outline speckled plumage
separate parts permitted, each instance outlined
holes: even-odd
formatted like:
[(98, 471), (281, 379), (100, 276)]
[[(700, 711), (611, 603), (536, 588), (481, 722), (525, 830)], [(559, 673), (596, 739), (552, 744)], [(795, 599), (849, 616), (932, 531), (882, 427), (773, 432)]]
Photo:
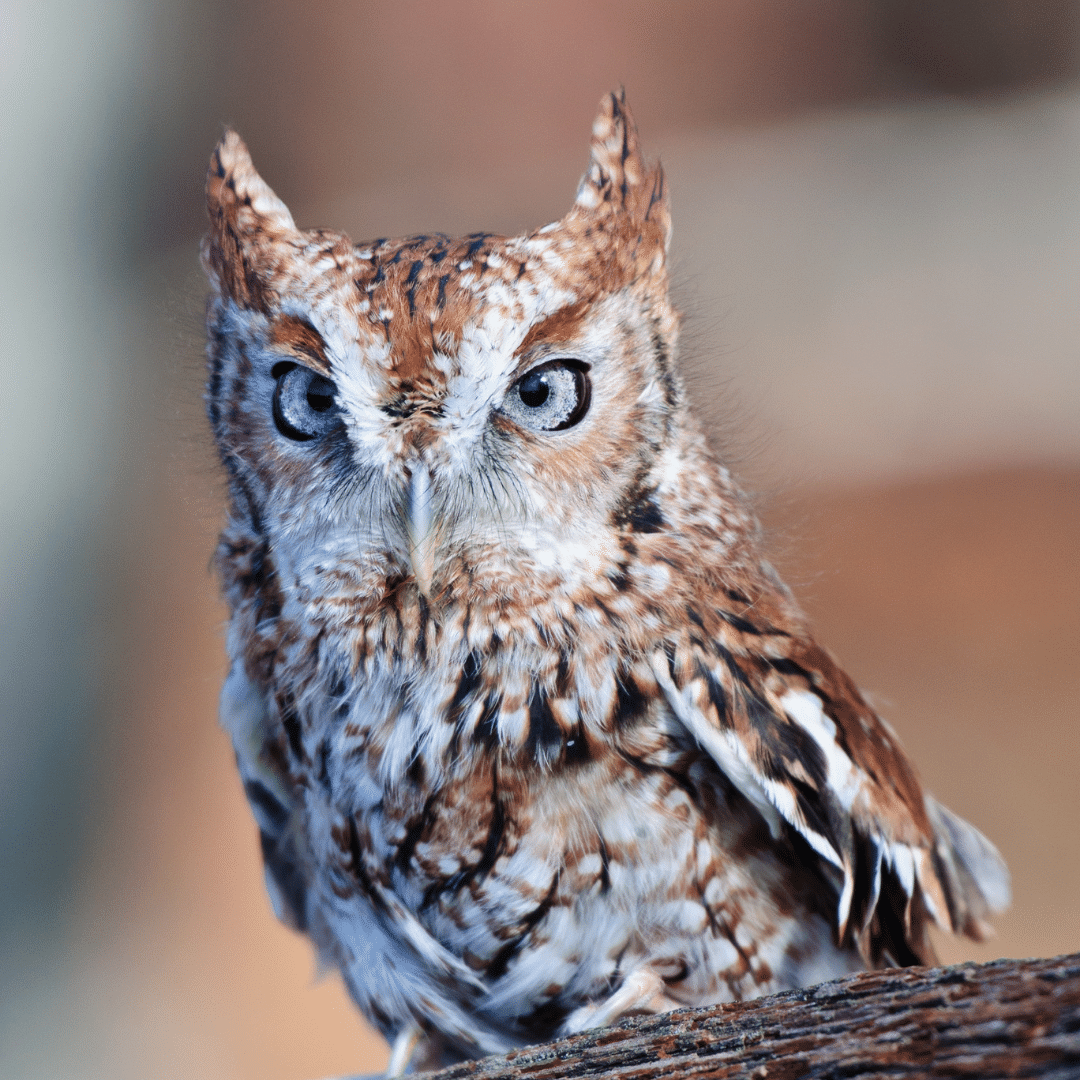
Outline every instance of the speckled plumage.
[[(661, 167), (645, 165), (623, 96), (611, 95), (594, 123), (591, 163), (567, 218), (521, 238), (424, 236), (357, 246), (337, 232), (298, 230), (232, 131), (217, 146), (208, 177), (209, 415), (229, 480), (232, 505), (216, 558), (232, 613), (222, 714), (261, 833), (269, 885), (279, 916), (310, 935), (365, 1013), (397, 1046), (395, 1070), (422, 1036), (426, 1062), (501, 1050), (640, 1011), (736, 999), (811, 983), (856, 968), (929, 959), (928, 923), (977, 937), (1008, 898), (1007, 872), (989, 841), (925, 794), (894, 736), (810, 633), (801, 612), (762, 555), (758, 525), (738, 488), (707, 448), (674, 365), (678, 321), (667, 295), (668, 202)], [(542, 365), (585, 412), (562, 429), (534, 429), (524, 381)]]

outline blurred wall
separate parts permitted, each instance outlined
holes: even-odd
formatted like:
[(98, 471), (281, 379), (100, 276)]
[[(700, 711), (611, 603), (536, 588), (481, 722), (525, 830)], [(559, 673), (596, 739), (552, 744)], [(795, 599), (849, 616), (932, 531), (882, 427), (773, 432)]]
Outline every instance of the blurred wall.
[(1080, 5), (1069, 0), (761, 0), (523, 4), (512, 0), (286, 3), (126, 0), (98, 5), (8, 0), (1, 15), (0, 201), (9, 253), (2, 265), (4, 414), (0, 528), (0, 1074), (15, 1076), (308, 1076), (378, 1065), (383, 1049), (361, 1026), (333, 978), (314, 987), (310, 949), (274, 923), (262, 894), (255, 837), (214, 712), (222, 670), (221, 610), (207, 564), (220, 511), (220, 488), (199, 405), (201, 287), (196, 266), (205, 161), (224, 121), (242, 130), (261, 170), (303, 224), (340, 226), (360, 237), (426, 229), (525, 229), (563, 214), (585, 160), (588, 128), (601, 93), (625, 83), (649, 153), (663, 153), (675, 198), (675, 279), (687, 317), (683, 359), (715, 439), (761, 490), (776, 546), (816, 618), (858, 677), (893, 698), (891, 713), (937, 791), (999, 838), (1021, 880), (1001, 949), (1080, 949), (1075, 733), (1077, 505), (1080, 464)]
[(116, 482), (122, 456), (132, 448), (128, 434), (134, 361), (127, 332), (128, 198), (132, 190), (123, 168), (138, 146), (126, 133), (146, 43), (133, 5), (115, 4), (93, 11), (78, 3), (42, 5), (10, 2), (3, 11), (0, 212), (3, 216), (6, 257), (0, 263), (3, 326), (2, 379), (5, 396), (0, 484), (0, 864), (0, 987), (14, 989), (13, 966), (35, 955), (42, 938), (58, 933), (71, 902), (71, 874), (89, 830), (87, 820), (108, 805), (95, 783), (101, 755), (102, 708), (112, 651), (95, 623), (124, 593), (111, 548), (123, 540), (115, 516), (129, 503)]

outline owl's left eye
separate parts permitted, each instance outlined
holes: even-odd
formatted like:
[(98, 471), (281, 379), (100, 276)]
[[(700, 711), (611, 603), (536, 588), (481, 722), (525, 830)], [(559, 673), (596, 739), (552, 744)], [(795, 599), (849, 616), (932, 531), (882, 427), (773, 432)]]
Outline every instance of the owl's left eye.
[(272, 406), (275, 425), (281, 434), (294, 441), (310, 441), (328, 433), (340, 423), (340, 411), (335, 398), (336, 388), (331, 381), (305, 367), (289, 362), (284, 362), (274, 366), (272, 373), (276, 380)]
[(536, 431), (558, 431), (567, 429), (579, 423), (588, 411), (591, 397), (591, 386), (587, 373), (587, 366), (579, 361), (554, 360), (533, 368), (511, 386), (502, 404), (502, 411), (512, 419), (523, 426)]

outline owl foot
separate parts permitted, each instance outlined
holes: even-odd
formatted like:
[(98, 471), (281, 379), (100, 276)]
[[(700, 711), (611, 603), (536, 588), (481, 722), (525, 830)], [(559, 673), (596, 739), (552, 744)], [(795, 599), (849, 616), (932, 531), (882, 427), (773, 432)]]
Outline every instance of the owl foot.
[(384, 1080), (393, 1080), (404, 1075), (410, 1064), (420, 1044), (423, 1034), (421, 1028), (414, 1024), (409, 1024), (397, 1034), (394, 1040), (389, 1061), (384, 1076)]
[(561, 1033), (565, 1035), (573, 1034), (592, 1028), (608, 1026), (628, 1014), (644, 1012), (649, 1013), (663, 1013), (681, 1007), (680, 1003), (669, 997), (665, 992), (665, 983), (661, 977), (646, 967), (633, 972), (625, 978), (619, 988), (604, 1001), (580, 1007), (572, 1012), (563, 1023)]

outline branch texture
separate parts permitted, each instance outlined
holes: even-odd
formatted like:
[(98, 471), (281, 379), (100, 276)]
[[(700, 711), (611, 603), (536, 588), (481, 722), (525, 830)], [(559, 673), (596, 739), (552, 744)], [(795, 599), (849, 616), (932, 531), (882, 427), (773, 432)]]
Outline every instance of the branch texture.
[(1072, 1080), (1080, 1079), (1080, 954), (1056, 958), (958, 965), (953, 967), (895, 969), (857, 974), (810, 988), (750, 1001), (627, 1020), (618, 1025), (495, 1058), (454, 1066), (429, 1075), (444, 1080), (558, 1080), (572, 1078), (746, 1078), (834, 1080), (869, 1077), (1045, 1078)]

